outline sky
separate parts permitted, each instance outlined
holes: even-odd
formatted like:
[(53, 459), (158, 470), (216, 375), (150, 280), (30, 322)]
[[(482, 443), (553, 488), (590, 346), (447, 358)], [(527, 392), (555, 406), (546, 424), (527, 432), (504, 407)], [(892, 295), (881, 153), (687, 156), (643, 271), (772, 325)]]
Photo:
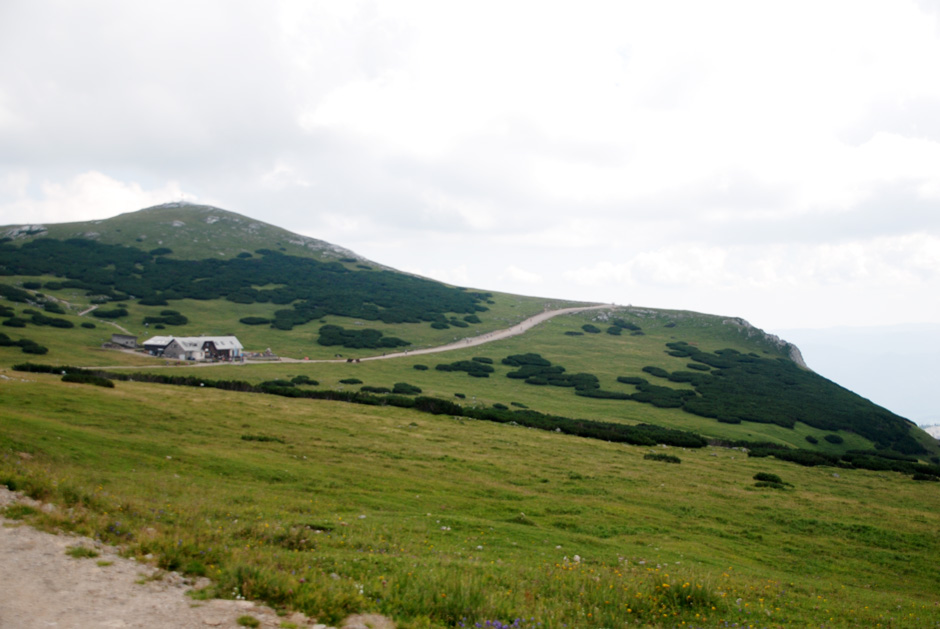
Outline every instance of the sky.
[(542, 2), (170, 1), (163, 2), (4, 0), (0, 3), (0, 225), (100, 219), (174, 200), (214, 205), (349, 248), (372, 261), (460, 285), (530, 295), (698, 311), (740, 317), (767, 331), (850, 330), (837, 338), (903, 338), (914, 325), (923, 338), (940, 339), (940, 2), (936, 0), (737, 2)]

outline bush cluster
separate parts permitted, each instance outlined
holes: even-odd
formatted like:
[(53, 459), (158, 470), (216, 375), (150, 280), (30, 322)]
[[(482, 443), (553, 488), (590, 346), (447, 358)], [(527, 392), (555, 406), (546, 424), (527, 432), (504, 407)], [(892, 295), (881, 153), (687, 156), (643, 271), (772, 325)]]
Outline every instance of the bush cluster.
[(349, 330), (336, 325), (325, 325), (320, 328), (317, 343), (326, 346), (341, 346), (347, 348), (359, 349), (363, 348), (376, 349), (394, 348), (410, 345), (410, 343), (399, 338), (384, 336), (381, 331), (373, 329)]
[(178, 326), (187, 324), (189, 319), (177, 311), (169, 309), (161, 310), (160, 316), (146, 316), (143, 321), (144, 324), (158, 324)]
[(436, 370), (445, 372), (462, 371), (473, 377), (483, 378), (487, 377), (496, 370), (489, 364), (475, 360), (467, 360), (444, 364), (439, 364), (435, 366)]
[(48, 348), (41, 345), (30, 339), (24, 338), (14, 341), (5, 334), (0, 332), (0, 347), (20, 347), (21, 351), (24, 353), (36, 355), (42, 355), (48, 353)]

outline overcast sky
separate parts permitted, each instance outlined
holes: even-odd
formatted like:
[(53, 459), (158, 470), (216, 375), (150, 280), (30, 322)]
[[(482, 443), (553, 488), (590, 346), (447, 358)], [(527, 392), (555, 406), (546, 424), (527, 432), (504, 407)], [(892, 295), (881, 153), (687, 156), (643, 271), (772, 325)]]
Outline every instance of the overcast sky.
[(745, 318), (763, 330), (940, 323), (940, 4), (936, 0), (737, 2), (458, 2), (166, 1), (162, 2), (5, 0), (0, 1), (0, 225), (99, 219), (176, 199), (211, 204), (335, 243), (387, 265), (462, 285), (535, 295), (693, 310)]

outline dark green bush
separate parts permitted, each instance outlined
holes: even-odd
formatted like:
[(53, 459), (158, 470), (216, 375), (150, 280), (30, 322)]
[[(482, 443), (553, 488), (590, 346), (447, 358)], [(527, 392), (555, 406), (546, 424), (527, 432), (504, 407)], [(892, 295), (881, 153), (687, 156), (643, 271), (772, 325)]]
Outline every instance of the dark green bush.
[(763, 472), (759, 472), (753, 476), (753, 479), (757, 481), (763, 481), (773, 483), (777, 483), (782, 484), (783, 482), (781, 478), (776, 474)]
[(246, 434), (241, 436), (241, 440), (247, 441), (266, 442), (274, 442), (283, 444), (285, 442), (284, 438), (266, 435), (254, 435)]
[(492, 358), (484, 357), (475, 357), (471, 359), (473, 360), (473, 361), (489, 365), (495, 364)]
[(499, 410), (508, 410), (508, 406), (504, 404), (500, 403), (494, 403), (492, 408)]
[(428, 366), (423, 364), (414, 364), (413, 369), (421, 371), (425, 371), (428, 370)]
[(587, 333), (594, 334), (598, 334), (602, 331), (598, 327), (592, 324), (585, 324), (581, 326), (583, 331)]
[(806, 435), (805, 440), (810, 443), (815, 445), (819, 443), (818, 439), (815, 436), (811, 435)]
[(606, 329), (607, 333), (611, 335), (618, 335), (618, 336), (622, 334), (622, 328), (618, 326), (611, 326)]
[(583, 332), (573, 331), (567, 331), (563, 333), (567, 336), (583, 336), (584, 334)]
[(62, 381), (67, 382), (83, 384), (88, 384), (108, 388), (114, 388), (114, 384), (112, 380), (100, 376), (81, 373), (68, 373), (62, 376)]
[(290, 382), (296, 385), (302, 385), (319, 386), (319, 381), (312, 379), (306, 375), (299, 375), (292, 378)]
[(363, 381), (357, 378), (347, 378), (339, 381), (341, 383), (350, 385), (361, 384), (364, 382)]
[(840, 436), (836, 434), (828, 434), (823, 437), (826, 441), (832, 444), (840, 444), (844, 442), (844, 439)]
[(96, 325), (94, 323), (88, 322), (83, 322), (80, 324), (82, 328), (91, 329), (96, 329)]
[(167, 255), (172, 253), (172, 249), (165, 247), (159, 247), (149, 251), (149, 254), (153, 256), (162, 256)]
[(937, 476), (928, 475), (928, 474), (917, 473), (912, 476), (912, 480), (919, 481), (925, 481), (936, 482), (940, 480)]
[(422, 393), (422, 389), (416, 386), (404, 382), (400, 382), (393, 385), (392, 393), (400, 395), (417, 395)]
[(270, 319), (264, 317), (252, 316), (239, 318), (239, 322), (246, 325), (262, 325), (271, 323)]
[(21, 318), (17, 317), (11, 317), (6, 319), (1, 324), (9, 327), (22, 328), (26, 327), (27, 321)]
[(673, 455), (658, 453), (649, 453), (643, 456), (645, 460), (652, 460), (671, 463), (681, 463), (681, 459), (678, 457)]
[(466, 397), (466, 395), (462, 393), (456, 393), (453, 395), (459, 399), (465, 399)]
[(97, 318), (108, 319), (115, 319), (127, 316), (129, 314), (126, 308), (118, 308), (107, 310), (99, 309), (92, 311), (92, 315)]
[(387, 387), (365, 385), (360, 387), (360, 391), (370, 393), (384, 394), (385, 393), (392, 393), (391, 389)]

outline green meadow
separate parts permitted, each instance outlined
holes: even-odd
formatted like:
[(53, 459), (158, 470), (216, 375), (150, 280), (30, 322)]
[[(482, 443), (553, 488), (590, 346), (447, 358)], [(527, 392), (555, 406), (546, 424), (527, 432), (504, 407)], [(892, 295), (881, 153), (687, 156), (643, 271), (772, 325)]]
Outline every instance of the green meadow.
[[(391, 616), (403, 627), (451, 627), (496, 621), (527, 627), (702, 626), (930, 627), (939, 624), (935, 559), (940, 548), (940, 483), (918, 483), (898, 473), (802, 467), (723, 448), (698, 449), (626, 446), (513, 426), (395, 409), (119, 381), (113, 389), (61, 382), (58, 377), (4, 370), (0, 394), (4, 417), (0, 434), (0, 482), (61, 506), (55, 513), (22, 514), (24, 521), (37, 526), (85, 533), (121, 546), (131, 556), (153, 555), (161, 567), (212, 578), (213, 586), (193, 596), (244, 596), (334, 622), (355, 611), (377, 611)], [(781, 488), (758, 487), (757, 473), (775, 474), (786, 484)], [(677, 456), (680, 464), (645, 458), (652, 453)]]

